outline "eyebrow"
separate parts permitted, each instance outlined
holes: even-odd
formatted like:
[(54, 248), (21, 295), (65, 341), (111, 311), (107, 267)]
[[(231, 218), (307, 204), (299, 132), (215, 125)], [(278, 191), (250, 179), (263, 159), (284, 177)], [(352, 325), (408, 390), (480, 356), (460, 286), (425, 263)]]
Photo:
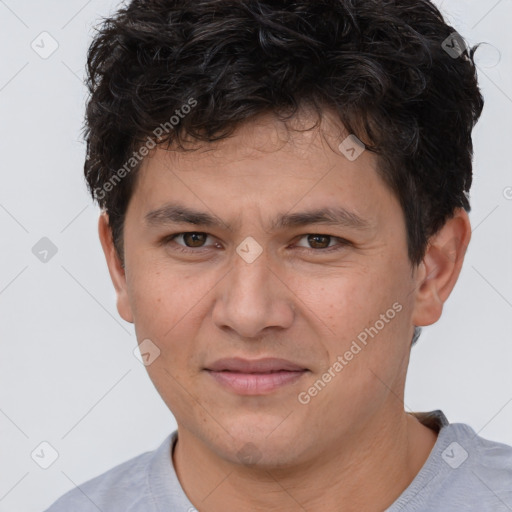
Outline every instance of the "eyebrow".
[[(373, 227), (371, 223), (354, 212), (342, 207), (325, 207), (302, 212), (279, 214), (271, 223), (270, 229), (273, 231), (315, 224), (321, 224), (344, 227), (361, 230), (367, 230)], [(154, 227), (171, 224), (189, 224), (207, 227), (224, 227), (232, 232), (235, 226), (225, 222), (215, 216), (174, 203), (169, 203), (146, 214), (145, 220), (149, 227)]]

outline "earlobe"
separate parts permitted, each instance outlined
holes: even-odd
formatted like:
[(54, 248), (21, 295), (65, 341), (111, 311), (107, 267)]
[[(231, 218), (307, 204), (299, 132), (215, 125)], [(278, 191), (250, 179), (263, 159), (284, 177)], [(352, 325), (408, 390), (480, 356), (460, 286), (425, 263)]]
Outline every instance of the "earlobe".
[(117, 308), (120, 315), (127, 322), (133, 323), (133, 315), (127, 290), (126, 274), (114, 245), (107, 212), (102, 212), (99, 218), (98, 225), (98, 233), (105, 257), (111, 279), (115, 289), (117, 298)]
[(457, 208), (452, 218), (447, 220), (445, 224), (429, 241), (425, 256), (421, 265), (422, 271), (418, 273), (418, 278), (415, 285), (415, 303), (412, 320), (413, 324), (419, 326), (426, 326), (435, 323), (441, 316), (444, 304), (455, 286), (461, 270), (465, 255), (471, 236), (471, 227), (467, 213), (463, 208)]

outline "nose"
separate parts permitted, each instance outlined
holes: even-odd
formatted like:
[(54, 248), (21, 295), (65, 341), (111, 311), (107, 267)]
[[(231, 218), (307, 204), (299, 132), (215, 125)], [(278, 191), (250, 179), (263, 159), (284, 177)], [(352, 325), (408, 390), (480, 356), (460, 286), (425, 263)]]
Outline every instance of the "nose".
[(276, 265), (272, 265), (265, 251), (254, 261), (249, 263), (235, 253), (232, 270), (226, 275), (217, 288), (217, 296), (212, 315), (214, 324), (222, 330), (231, 330), (241, 337), (249, 339), (261, 337), (265, 329), (285, 329), (290, 327), (293, 323), (295, 311), (294, 302), (296, 298), (294, 294), (286, 284), (286, 277), (280, 275)]

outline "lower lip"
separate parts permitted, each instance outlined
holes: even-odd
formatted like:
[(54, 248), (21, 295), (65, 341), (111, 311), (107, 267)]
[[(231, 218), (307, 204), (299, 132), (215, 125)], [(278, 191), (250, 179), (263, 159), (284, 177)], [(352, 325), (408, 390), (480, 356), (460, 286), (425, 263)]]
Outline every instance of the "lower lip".
[(271, 373), (250, 374), (227, 371), (214, 371), (208, 370), (208, 373), (218, 382), (225, 387), (238, 394), (245, 395), (258, 395), (267, 394), (285, 386), (295, 382), (306, 373), (306, 370), (300, 371), (282, 371)]

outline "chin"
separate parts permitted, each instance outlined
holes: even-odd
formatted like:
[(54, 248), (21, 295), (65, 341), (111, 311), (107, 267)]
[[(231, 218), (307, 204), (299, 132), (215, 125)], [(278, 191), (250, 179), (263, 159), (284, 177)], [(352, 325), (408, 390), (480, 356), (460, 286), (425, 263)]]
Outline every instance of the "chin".
[(280, 418), (278, 422), (274, 416), (270, 421), (256, 421), (253, 417), (246, 421), (241, 421), (227, 428), (231, 435), (225, 434), (220, 444), (218, 438), (213, 448), (218, 455), (232, 463), (265, 469), (285, 466), (296, 461), (298, 456), (296, 452), (298, 445), (297, 441), (300, 437), (299, 432), (289, 428), (283, 428), (283, 424), (278, 424), (284, 420)]

